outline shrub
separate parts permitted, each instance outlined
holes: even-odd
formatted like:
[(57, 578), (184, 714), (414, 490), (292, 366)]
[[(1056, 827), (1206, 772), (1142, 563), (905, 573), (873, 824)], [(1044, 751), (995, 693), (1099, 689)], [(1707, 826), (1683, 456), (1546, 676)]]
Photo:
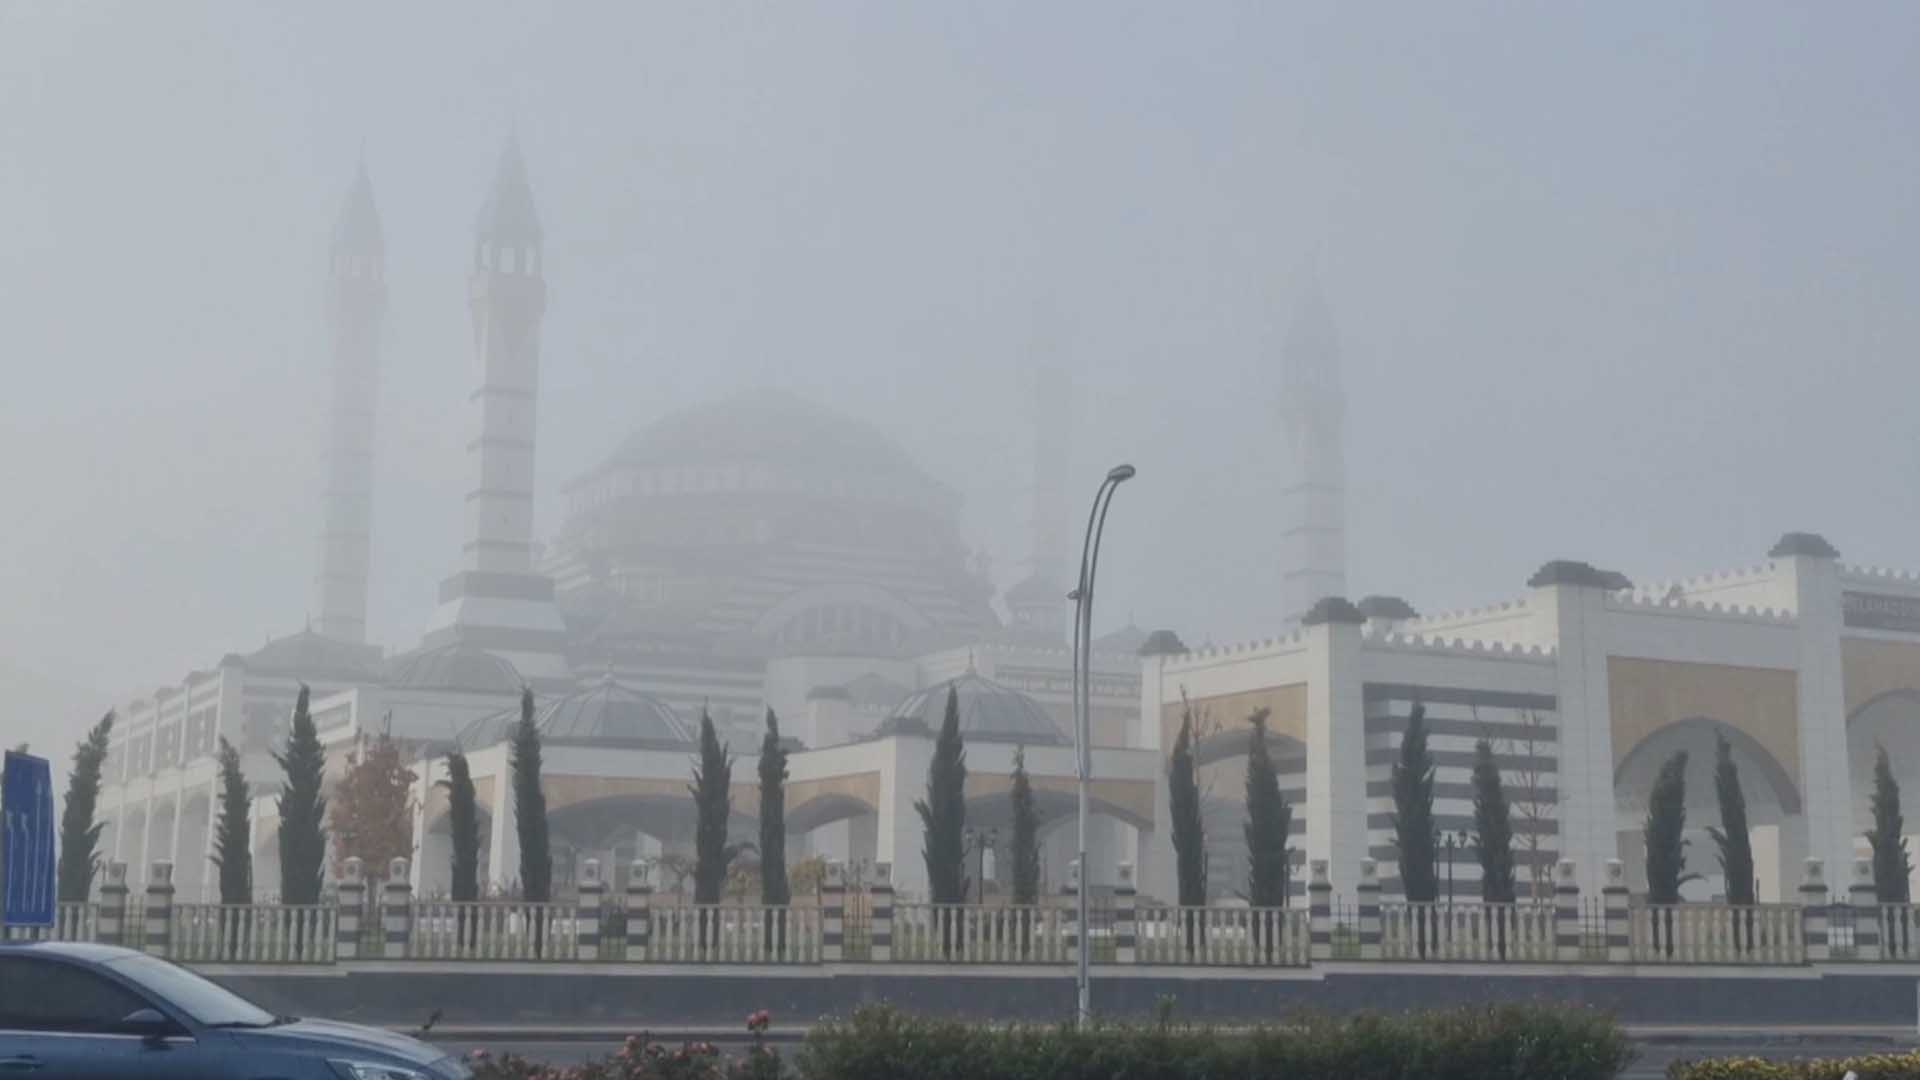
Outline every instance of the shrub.
[(628, 1037), (619, 1053), (580, 1065), (559, 1067), (540, 1064), (512, 1054), (495, 1055), (483, 1050), (474, 1052), (467, 1060), (475, 1080), (779, 1080), (783, 1070), (779, 1054), (765, 1044), (764, 1037), (771, 1018), (763, 1009), (748, 1017), (746, 1026), (753, 1043), (744, 1055), (730, 1058), (708, 1042), (689, 1042), (673, 1049), (646, 1036)]
[(1516, 1005), (1387, 1016), (1312, 1017), (1291, 1025), (1228, 1032), (1164, 1022), (1149, 1026), (1096, 1024), (1088, 1027), (991, 1026), (961, 1021), (912, 1017), (887, 1007), (862, 1008), (849, 1019), (821, 1024), (810, 1035), (796, 1058), (799, 1075), (810, 1080), (1096, 1080), (1117, 1076), (1140, 1080), (1230, 1076), (1283, 1076), (1293, 1080), (1343, 1080), (1350, 1077), (1461, 1080), (1600, 1080), (1617, 1075), (1632, 1056), (1624, 1035), (1604, 1015), (1579, 1009)]
[(1841, 1059), (1774, 1061), (1755, 1058), (1731, 1058), (1672, 1063), (1667, 1074), (1669, 1080), (1842, 1080), (1851, 1073), (1863, 1080), (1920, 1080), (1920, 1050)]

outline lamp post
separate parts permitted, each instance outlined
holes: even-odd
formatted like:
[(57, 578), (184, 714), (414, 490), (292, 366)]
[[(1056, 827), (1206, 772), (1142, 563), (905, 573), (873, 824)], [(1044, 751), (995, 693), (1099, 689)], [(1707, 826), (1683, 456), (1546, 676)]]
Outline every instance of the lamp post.
[(1447, 903), (1452, 906), (1454, 899), (1454, 855), (1457, 838), (1455, 832), (1447, 832), (1444, 837), (1447, 860)]
[(1100, 545), (1107, 511), (1117, 486), (1135, 475), (1134, 467), (1125, 463), (1111, 468), (1097, 491), (1089, 515), (1077, 586), (1069, 597), (1076, 602), (1073, 655), (1078, 824), (1078, 863), (1081, 869), (1077, 900), (1078, 951), (1077, 978), (1077, 1019), (1083, 1025), (1091, 1020), (1089, 915), (1090, 865), (1087, 857), (1090, 771), (1090, 649), (1092, 598)]

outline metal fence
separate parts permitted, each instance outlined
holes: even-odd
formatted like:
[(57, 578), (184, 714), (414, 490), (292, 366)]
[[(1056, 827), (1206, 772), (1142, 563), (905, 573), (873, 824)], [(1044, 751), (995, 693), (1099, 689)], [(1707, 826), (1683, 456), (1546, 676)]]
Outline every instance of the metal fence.
[(1548, 962), (1557, 958), (1556, 912), (1552, 905), (1532, 903), (1430, 903), (1392, 902), (1382, 903), (1381, 959), (1484, 962)]

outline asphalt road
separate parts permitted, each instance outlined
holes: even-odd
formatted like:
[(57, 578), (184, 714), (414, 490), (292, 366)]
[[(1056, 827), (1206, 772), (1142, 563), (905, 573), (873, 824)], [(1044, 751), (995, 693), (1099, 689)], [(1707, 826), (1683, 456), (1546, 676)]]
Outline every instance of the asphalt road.
[[(1746, 1031), (1693, 1029), (1635, 1033), (1636, 1059), (1622, 1075), (1622, 1080), (1658, 1080), (1673, 1061), (1708, 1057), (1753, 1056), (1778, 1060), (1844, 1056), (1908, 1049), (1920, 1043), (1911, 1033), (1882, 1030), (1812, 1029), (1799, 1032), (1761, 1029)], [(575, 1038), (563, 1033), (514, 1032), (507, 1039), (482, 1037), (477, 1033), (447, 1033), (433, 1040), (454, 1053), (465, 1054), (476, 1048), (512, 1052), (528, 1059), (555, 1064), (571, 1064), (609, 1055), (619, 1049), (622, 1041), (584, 1033)], [(670, 1045), (689, 1040), (708, 1041), (737, 1054), (748, 1044), (740, 1035), (701, 1031), (658, 1033), (656, 1037)], [(771, 1041), (787, 1054), (804, 1032), (790, 1028), (776, 1031)]]

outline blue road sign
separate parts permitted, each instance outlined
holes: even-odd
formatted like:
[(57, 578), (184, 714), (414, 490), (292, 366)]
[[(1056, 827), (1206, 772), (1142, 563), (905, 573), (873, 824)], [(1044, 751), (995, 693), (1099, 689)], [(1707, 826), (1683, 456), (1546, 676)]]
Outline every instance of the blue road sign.
[(52, 926), (56, 916), (55, 818), (50, 765), (46, 759), (9, 751), (4, 756), (4, 791), (0, 793), (0, 813), (4, 818), (5, 849), (4, 882), (4, 906), (0, 913), (0, 925)]

